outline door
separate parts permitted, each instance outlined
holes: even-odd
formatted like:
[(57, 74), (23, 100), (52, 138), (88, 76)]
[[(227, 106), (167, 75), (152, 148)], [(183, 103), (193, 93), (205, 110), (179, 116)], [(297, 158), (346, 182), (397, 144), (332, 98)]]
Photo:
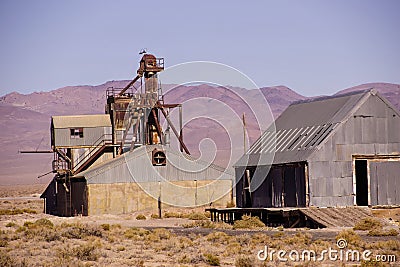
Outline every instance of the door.
[(400, 161), (370, 161), (371, 192), (371, 205), (400, 205)]
[(356, 187), (356, 202), (357, 206), (368, 206), (368, 174), (367, 167), (368, 161), (366, 160), (355, 160), (355, 165)]

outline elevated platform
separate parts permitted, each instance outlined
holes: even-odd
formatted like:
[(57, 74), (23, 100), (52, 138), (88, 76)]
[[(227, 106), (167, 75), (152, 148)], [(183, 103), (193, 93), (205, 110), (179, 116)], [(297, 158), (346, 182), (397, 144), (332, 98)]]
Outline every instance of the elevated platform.
[(219, 209), (215, 208), (210, 208), (205, 210), (210, 212), (212, 221), (216, 222), (220, 221), (233, 224), (235, 220), (240, 220), (243, 215), (254, 216), (258, 217), (268, 226), (273, 227), (282, 226), (286, 228), (291, 228), (306, 227), (313, 228), (340, 227), (353, 227), (355, 223), (364, 218), (372, 216), (371, 210), (367, 207), (344, 207), (316, 208), (313, 207), (309, 208), (223, 208)]

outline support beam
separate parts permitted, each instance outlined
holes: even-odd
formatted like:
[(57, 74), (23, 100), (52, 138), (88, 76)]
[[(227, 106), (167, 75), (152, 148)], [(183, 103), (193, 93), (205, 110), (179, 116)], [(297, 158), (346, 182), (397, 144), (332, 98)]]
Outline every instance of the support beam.
[(179, 135), (176, 129), (169, 118), (167, 114), (163, 108), (160, 108), (164, 116), (168, 122), (175, 135), (178, 139), (178, 142), (179, 140), (181, 146), (188, 155), (190, 155), (190, 153), (188, 149), (184, 143), (182, 139), (182, 136)]

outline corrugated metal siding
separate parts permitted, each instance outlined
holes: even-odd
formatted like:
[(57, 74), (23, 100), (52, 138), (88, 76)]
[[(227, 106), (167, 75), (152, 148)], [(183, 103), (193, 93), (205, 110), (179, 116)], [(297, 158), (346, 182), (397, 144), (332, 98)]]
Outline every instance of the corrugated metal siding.
[[(166, 147), (158, 146), (144, 146), (131, 152), (126, 153), (115, 159), (106, 162), (90, 169), (80, 174), (86, 178), (89, 184), (94, 184), (98, 183), (102, 184), (115, 183), (144, 182), (173, 181), (196, 180), (229, 180), (233, 181), (234, 177), (233, 172), (224, 169), (215, 165), (211, 165), (201, 161), (195, 161), (191, 159), (186, 159), (181, 154)], [(167, 162), (166, 166), (153, 166), (151, 160), (151, 152), (155, 147), (166, 150)]]
[(371, 205), (391, 205), (400, 204), (400, 161), (387, 161), (383, 162), (375, 161), (370, 162), (371, 196)]
[(111, 127), (98, 127), (94, 128), (83, 128), (83, 138), (71, 138), (70, 128), (62, 129), (54, 129), (54, 143), (56, 147), (69, 147), (84, 146), (89, 147), (94, 145), (103, 139), (111, 139)]
[(352, 110), (371, 94), (371, 92), (345, 95), (327, 98), (316, 99), (309, 101), (298, 102), (291, 105), (283, 112), (275, 122), (275, 131), (268, 130), (254, 143), (246, 154), (234, 166), (259, 165), (261, 164), (250, 160), (258, 158), (256, 157), (247, 155), (270, 154), (274, 154), (275, 157), (272, 164), (278, 164), (304, 161), (313, 153), (315, 149), (326, 141), (328, 136), (333, 133), (343, 120), (349, 116), (349, 112)]
[(95, 127), (111, 127), (111, 123), (110, 116), (107, 114), (101, 114), (97, 115), (84, 115), (62, 116), (52, 116), (52, 123), (53, 121), (54, 128), (58, 129), (62, 128)]
[[(370, 94), (364, 103), (350, 115), (346, 121), (342, 122), (340, 126), (326, 143), (312, 154), (307, 160), (309, 164), (310, 187), (311, 195), (311, 204), (317, 206), (331, 206), (342, 205), (349, 206), (354, 205), (353, 184), (353, 155), (383, 155), (400, 154), (400, 120), (397, 112), (383, 99), (378, 95)], [(397, 174), (389, 168), (385, 170), (385, 174), (395, 178)], [(371, 189), (376, 186), (378, 177), (372, 177), (371, 171)], [(379, 202), (376, 200), (372, 205), (375, 205)], [(332, 187), (332, 192), (329, 191), (329, 187)], [(385, 203), (382, 198), (380, 203)], [(325, 159), (324, 163), (320, 161)], [(400, 204), (400, 200), (396, 204)]]

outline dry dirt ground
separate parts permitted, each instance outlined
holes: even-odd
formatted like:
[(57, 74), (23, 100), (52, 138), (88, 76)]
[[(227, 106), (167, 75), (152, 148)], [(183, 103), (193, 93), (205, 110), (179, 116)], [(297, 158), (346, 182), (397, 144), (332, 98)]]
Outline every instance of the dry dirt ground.
[[(338, 229), (312, 229), (252, 228), (235, 229), (230, 225), (210, 222), (205, 216), (204, 209), (171, 209), (164, 211), (164, 215), (171, 218), (156, 219), (153, 211), (120, 215), (110, 215), (64, 218), (42, 214), (43, 202), (38, 197), (44, 186), (35, 186), (0, 187), (0, 266), (400, 266), (400, 238), (396, 236), (384, 236), (388, 233), (396, 234), (399, 229), (400, 209), (387, 209), (373, 210), (374, 215), (385, 225), (375, 234), (368, 230)], [(396, 262), (354, 261), (347, 260), (345, 255), (348, 250), (363, 252), (371, 251), (370, 259), (375, 259), (375, 255), (384, 255), (387, 260)], [(266, 247), (271, 251), (285, 250), (286, 254), (282, 258), (287, 260), (282, 262), (275, 253), (272, 258), (262, 261), (257, 258), (257, 253)], [(344, 252), (342, 260), (330, 258), (322, 252), (328, 248)], [(315, 260), (302, 259), (302, 253), (308, 250), (315, 251), (317, 256)], [(344, 238), (348, 244), (344, 249), (339, 250), (336, 243), (339, 238)], [(296, 252), (300, 254), (297, 262), (288, 257), (290, 255), (296, 260)], [(145, 215), (145, 220), (136, 219), (138, 215)]]

